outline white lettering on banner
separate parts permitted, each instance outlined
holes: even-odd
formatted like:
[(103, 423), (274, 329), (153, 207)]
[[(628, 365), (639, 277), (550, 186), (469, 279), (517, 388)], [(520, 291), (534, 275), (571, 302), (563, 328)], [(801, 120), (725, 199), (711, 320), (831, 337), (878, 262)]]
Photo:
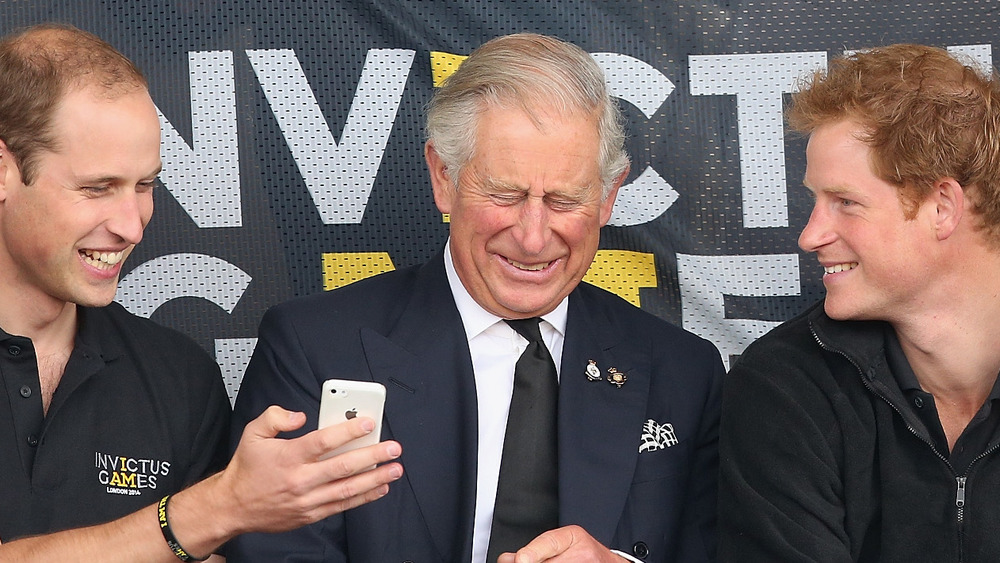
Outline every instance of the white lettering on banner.
[(161, 151), (164, 169), (159, 176), (164, 185), (199, 228), (228, 227), (240, 227), (242, 223), (235, 88), (232, 53), (228, 51), (189, 52), (190, 99), (192, 126), (192, 146), (188, 146), (186, 142), (158, 109), (163, 140)]
[[(612, 95), (634, 105), (649, 119), (654, 115), (676, 87), (666, 76), (644, 61), (623, 54), (600, 52), (591, 55), (605, 73), (607, 85)], [(677, 191), (651, 167), (647, 166), (634, 181), (620, 188), (609, 224), (613, 226), (634, 226), (652, 221), (664, 213), (678, 198)]]
[(713, 342), (719, 349), (728, 370), (730, 355), (739, 355), (754, 340), (764, 334), (780, 322), (774, 321), (726, 318), (724, 295), (752, 297), (773, 296), (796, 296), (800, 294), (798, 254), (719, 256), (697, 256), (677, 253), (677, 265), (682, 307), (682, 322), (684, 328)]
[(993, 70), (992, 55), (992, 45), (988, 44), (973, 44), (971, 45), (965, 45), (951, 46), (946, 49), (951, 53), (962, 53), (972, 58), (977, 63), (981, 72), (987, 76), (991, 74)]
[(770, 54), (705, 55), (691, 55), (688, 62), (691, 95), (736, 95), (736, 101), (743, 204), (743, 223), (746, 228), (788, 227), (788, 219), (784, 146), (782, 94), (797, 91), (798, 81), (813, 71), (826, 68), (827, 56), (826, 52), (794, 52)]
[(395, 49), (373, 49), (368, 51), (363, 69), (339, 144), (331, 132), (294, 52), (288, 49), (265, 49), (261, 50), (247, 50), (247, 54), (301, 175), (324, 224), (360, 224), (362, 220), (401, 100), (403, 91), (415, 54), (413, 50)]
[(231, 314), (253, 278), (238, 267), (219, 258), (207, 255), (190, 253), (176, 253), (157, 257), (139, 265), (120, 281), (115, 300), (135, 315), (149, 318), (158, 307), (166, 302), (179, 297), (197, 297), (205, 299)]
[[(292, 49), (259, 49), (245, 51), (285, 140), (324, 224), (358, 224), (362, 221), (416, 54), (406, 49), (369, 50), (338, 142)], [(827, 65), (824, 51), (759, 54), (691, 55), (688, 60), (691, 95), (736, 95), (744, 228), (788, 227), (782, 96), (797, 89), (799, 79)], [(240, 171), (233, 55), (231, 51), (195, 51), (188, 53), (192, 131), (190, 146), (161, 112), (164, 169), (160, 176), (166, 188), (199, 228), (242, 227)], [(716, 343), (727, 361), (778, 322), (725, 318), (724, 295), (755, 296), (789, 296), (800, 294), (797, 255), (711, 256), (676, 255), (684, 326)], [(179, 297), (201, 297), (231, 313), (252, 279), (249, 274), (222, 259), (200, 254), (169, 254), (141, 264), (120, 282), (117, 301), (139, 316), (149, 317), (161, 304)], [(611, 93), (653, 119), (676, 87), (663, 73), (642, 60), (616, 53), (593, 53), (593, 57), (604, 70)], [(679, 198), (676, 190), (649, 165), (632, 182), (622, 188), (609, 225), (638, 226), (660, 217)], [(257, 340), (252, 338), (219, 338), (215, 339), (216, 357), (233, 398)], [(948, 51), (965, 53), (985, 69), (993, 66), (991, 45), (950, 46)]]
[(215, 353), (216, 361), (219, 365), (231, 404), (234, 404), (244, 374), (257, 342), (257, 338), (233, 338), (229, 339), (215, 339)]

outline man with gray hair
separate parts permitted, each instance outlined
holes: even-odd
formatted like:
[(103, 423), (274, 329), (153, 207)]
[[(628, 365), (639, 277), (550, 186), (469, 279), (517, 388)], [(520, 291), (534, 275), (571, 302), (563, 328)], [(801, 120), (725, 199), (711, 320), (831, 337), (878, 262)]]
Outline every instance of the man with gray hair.
[(374, 563), (390, 561), (497, 562), (564, 561), (709, 561), (714, 559), (718, 405), (723, 366), (717, 349), (710, 343), (646, 313), (611, 294), (581, 282), (598, 249), (601, 228), (609, 221), (616, 194), (628, 171), (621, 114), (607, 92), (601, 70), (585, 51), (553, 38), (531, 33), (495, 38), (474, 51), (436, 93), (428, 109), (426, 155), (436, 207), (450, 218), (450, 237), (444, 249), (424, 265), (380, 275), (328, 293), (300, 298), (271, 309), (262, 320), (258, 344), (245, 376), (234, 414), (237, 428), (272, 403), (303, 411), (315, 421), (320, 387), (325, 378), (350, 378), (381, 383), (388, 389), (383, 434), (403, 445), (405, 475), (383, 499), (290, 533), (238, 537), (229, 554), (231, 561), (312, 561)]

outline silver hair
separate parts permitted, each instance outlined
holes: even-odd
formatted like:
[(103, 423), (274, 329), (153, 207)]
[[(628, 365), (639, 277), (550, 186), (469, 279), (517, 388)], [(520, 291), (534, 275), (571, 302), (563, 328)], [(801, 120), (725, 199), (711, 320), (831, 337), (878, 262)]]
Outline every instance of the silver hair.
[(552, 37), (529, 33), (521, 33), (494, 38), (475, 50), (434, 94), (427, 107), (426, 135), (445, 165), (450, 180), (457, 186), (457, 179), (474, 154), (477, 130), (481, 114), (491, 107), (520, 108), (537, 124), (541, 110), (555, 109), (564, 114), (584, 114), (597, 117), (600, 142), (599, 161), (604, 199), (608, 196), (615, 180), (629, 166), (629, 159), (624, 147), (624, 120), (616, 100), (609, 95), (602, 70), (588, 53), (576, 46)]

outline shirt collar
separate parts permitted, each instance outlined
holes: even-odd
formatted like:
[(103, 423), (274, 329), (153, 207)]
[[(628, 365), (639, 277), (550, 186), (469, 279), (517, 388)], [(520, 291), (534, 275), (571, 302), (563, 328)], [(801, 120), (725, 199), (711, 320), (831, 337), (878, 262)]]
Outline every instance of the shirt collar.
[[(469, 293), (461, 281), (455, 268), (450, 249), (450, 237), (444, 251), (445, 268), (450, 288), (464, 326), (467, 338), (471, 340), (490, 327), (503, 319), (489, 312), (479, 305)], [(542, 316), (542, 319), (552, 326), (561, 336), (565, 337), (568, 308), (568, 295), (559, 304), (554, 310)]]

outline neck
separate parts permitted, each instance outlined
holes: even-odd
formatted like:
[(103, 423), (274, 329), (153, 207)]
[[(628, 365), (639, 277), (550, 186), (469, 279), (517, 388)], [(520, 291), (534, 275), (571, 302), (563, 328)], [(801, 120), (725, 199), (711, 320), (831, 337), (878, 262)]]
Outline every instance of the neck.
[(37, 360), (38, 375), (42, 389), (43, 407), (47, 408), (49, 399), (58, 384), (75, 341), (77, 326), (77, 306), (73, 303), (59, 300), (41, 292), (36, 288), (25, 285), (0, 274), (0, 326), (6, 333), (31, 339)]
[(891, 320), (905, 355), (921, 387), (933, 394), (950, 446), (987, 399), (1000, 372), (1000, 316), (1000, 287), (995, 280), (1000, 279), (1000, 259), (981, 261), (978, 268), (959, 269), (955, 275), (933, 283), (938, 289), (936, 293), (924, 294), (909, 313)]
[(4, 289), (0, 291), (0, 327), (8, 334), (27, 337), (31, 339), (36, 347), (46, 343), (57, 342), (62, 343), (74, 341), (76, 331), (77, 309), (75, 304), (67, 302), (45, 302), (16, 295), (17, 291), (11, 292)]

